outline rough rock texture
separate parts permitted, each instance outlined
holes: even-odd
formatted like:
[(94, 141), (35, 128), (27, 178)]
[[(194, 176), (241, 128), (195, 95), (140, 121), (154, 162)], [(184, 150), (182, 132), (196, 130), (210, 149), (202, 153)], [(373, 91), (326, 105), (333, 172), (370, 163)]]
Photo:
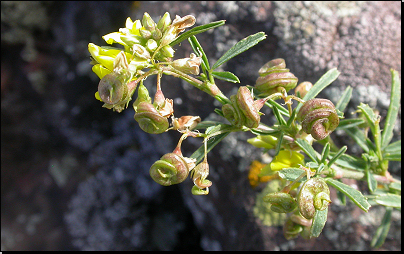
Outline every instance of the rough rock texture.
[[(1, 250), (370, 250), (371, 237), (380, 221), (381, 210), (375, 207), (367, 215), (351, 203), (341, 206), (334, 202), (329, 213), (329, 219), (322, 235), (317, 239), (306, 241), (300, 238), (286, 242), (280, 227), (266, 227), (253, 213), (255, 199), (264, 186), (253, 189), (249, 186), (247, 175), (248, 166), (252, 159), (263, 158), (260, 151), (247, 144), (245, 140), (252, 135), (245, 133), (231, 134), (208, 155), (211, 172), (209, 178), (213, 183), (208, 196), (192, 196), (190, 190), (193, 184), (190, 180), (176, 186), (162, 187), (151, 181), (148, 172), (149, 166), (163, 154), (172, 150), (180, 135), (174, 132), (153, 136), (142, 133), (133, 118), (134, 111), (130, 108), (120, 114), (102, 108), (100, 102), (94, 99), (98, 78), (92, 73), (87, 48), (88, 42), (105, 45), (101, 36), (122, 27), (126, 18), (139, 19), (146, 10), (155, 20), (167, 10), (171, 16), (193, 14), (199, 25), (225, 18), (227, 24), (208, 33), (197, 36), (212, 63), (240, 39), (263, 30), (268, 36), (266, 40), (223, 65), (222, 69), (235, 73), (241, 80), (242, 85), (253, 85), (257, 77), (257, 70), (268, 61), (276, 57), (285, 58), (289, 69), (301, 80), (315, 81), (329, 69), (337, 66), (341, 73), (340, 77), (323, 95), (335, 101), (346, 85), (353, 85), (355, 94), (349, 110), (364, 101), (378, 108), (382, 116), (386, 114), (390, 77), (389, 68), (395, 68), (401, 73), (401, 10), (398, 2), (252, 2), (248, 1), (204, 2), (116, 2), (2, 2), (1, 107), (1, 158), (2, 225)], [(217, 106), (212, 99), (184, 82), (171, 77), (163, 77), (162, 88), (166, 96), (174, 99), (176, 115), (199, 115), (204, 119), (215, 119), (211, 112)], [(392, 225), (383, 250), (401, 250), (401, 213), (394, 213)], [(185, 140), (183, 151), (188, 156), (202, 144), (200, 139)], [(218, 85), (226, 95), (233, 94), (238, 85), (217, 81)], [(193, 51), (185, 41), (176, 53), (176, 57), (186, 57)], [(397, 124), (395, 139), (401, 137), (401, 126)], [(266, 122), (273, 122), (269, 112), (262, 119)], [(156, 79), (147, 79), (146, 86), (152, 86)], [(352, 181), (347, 183), (364, 188), (362, 184)], [(401, 170), (401, 162), (394, 167)]]

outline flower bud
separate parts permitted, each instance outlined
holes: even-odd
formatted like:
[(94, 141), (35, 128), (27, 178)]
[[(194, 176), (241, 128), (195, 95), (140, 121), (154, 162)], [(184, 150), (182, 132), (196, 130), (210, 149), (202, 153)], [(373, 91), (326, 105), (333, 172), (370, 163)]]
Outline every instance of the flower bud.
[(163, 16), (164, 17), (161, 17), (157, 24), (157, 28), (162, 32), (164, 33), (169, 25), (171, 24), (171, 20), (170, 15), (167, 11)]
[(272, 149), (276, 146), (277, 142), (278, 139), (275, 137), (271, 135), (259, 135), (255, 137), (248, 139), (247, 142), (254, 146), (259, 148)]
[(271, 209), (272, 211), (280, 213), (287, 213), (291, 212), (297, 207), (297, 203), (295, 199), (288, 193), (280, 192), (277, 192), (268, 194), (264, 197), (264, 201), (272, 204)]
[(262, 67), (260, 68), (259, 73), (260, 77), (256, 81), (255, 88), (264, 95), (267, 96), (280, 91), (283, 87), (287, 92), (296, 86), (298, 80), (293, 74), (289, 72), (289, 69), (285, 69), (286, 65), (284, 59), (274, 59), (267, 63)]
[(152, 33), (152, 38), (155, 40), (160, 40), (162, 38), (162, 34), (160, 30), (156, 28)]
[(185, 58), (176, 60), (172, 62), (172, 67), (183, 72), (187, 74), (199, 75), (200, 71), (199, 67), (201, 63), (202, 60), (201, 57), (197, 57), (194, 53), (190, 53), (190, 58)]
[(158, 46), (156, 41), (152, 39), (149, 39), (146, 43), (146, 47), (150, 52), (154, 52), (156, 50)]
[(161, 52), (164, 57), (174, 57), (174, 52), (175, 52), (173, 48), (171, 46), (167, 45), (163, 47), (162, 47), (159, 52)]
[(335, 130), (339, 123), (339, 118), (334, 105), (332, 102), (326, 99), (320, 99), (316, 98), (305, 102), (299, 111), (297, 115), (297, 119), (301, 122), (303, 131), (308, 134), (311, 134), (313, 138), (317, 140), (321, 140), (327, 137), (331, 132)]
[(307, 219), (313, 219), (316, 210), (322, 210), (326, 209), (331, 202), (330, 197), (330, 192), (328, 186), (322, 178), (317, 177), (307, 180), (302, 186), (298, 195), (298, 207), (301, 215)]
[(152, 32), (156, 29), (157, 25), (156, 24), (151, 17), (146, 11), (143, 16), (142, 23), (143, 27), (147, 30), (151, 32)]
[(198, 116), (183, 116), (179, 118), (173, 118), (173, 129), (178, 131), (193, 130), (197, 125), (197, 124), (201, 122), (201, 118)]
[(143, 37), (145, 39), (150, 39), (152, 37), (152, 33), (148, 30), (144, 29), (140, 29), (139, 32), (142, 38)]
[(295, 88), (295, 95), (301, 98), (303, 98), (307, 93), (313, 86), (311, 82), (306, 81), (301, 83)]
[(134, 44), (132, 47), (132, 52), (133, 50), (134, 55), (142, 59), (149, 59), (151, 58), (150, 54), (146, 49), (146, 48), (138, 44)]

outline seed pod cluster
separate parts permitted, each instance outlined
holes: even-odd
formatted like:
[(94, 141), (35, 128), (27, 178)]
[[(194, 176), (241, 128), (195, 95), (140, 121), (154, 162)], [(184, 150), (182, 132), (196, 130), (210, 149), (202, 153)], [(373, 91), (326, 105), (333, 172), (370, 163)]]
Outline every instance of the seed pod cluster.
[(313, 138), (317, 140), (321, 140), (327, 137), (331, 132), (335, 130), (339, 123), (339, 118), (334, 105), (330, 100), (324, 99), (315, 98), (305, 102), (299, 111), (297, 116), (297, 120), (301, 122), (303, 131), (308, 134), (311, 134)]
[(256, 80), (255, 89), (262, 93), (262, 95), (267, 96), (280, 91), (284, 88), (287, 92), (297, 86), (298, 79), (286, 68), (286, 64), (284, 59), (279, 58), (270, 61), (260, 68), (259, 73), (260, 77)]

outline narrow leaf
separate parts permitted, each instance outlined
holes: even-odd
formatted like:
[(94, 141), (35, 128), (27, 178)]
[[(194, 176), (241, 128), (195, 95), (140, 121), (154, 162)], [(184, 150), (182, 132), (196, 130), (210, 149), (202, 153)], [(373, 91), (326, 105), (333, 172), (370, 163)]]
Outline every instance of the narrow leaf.
[(367, 213), (371, 205), (367, 202), (367, 200), (362, 194), (362, 193), (355, 189), (349, 186), (334, 179), (328, 178), (326, 180), (327, 183), (346, 195), (349, 198), (360, 208)]
[(266, 37), (265, 33), (264, 32), (260, 32), (253, 35), (251, 35), (245, 38), (238, 42), (231, 48), (220, 58), (218, 60), (212, 67), (212, 69), (215, 69), (232, 58), (242, 53), (250, 48), (254, 46), (259, 42), (265, 39)]
[(327, 167), (331, 167), (333, 163), (337, 160), (344, 154), (347, 149), (347, 146), (345, 146), (341, 148), (329, 161), (327, 165), (329, 166)]
[(391, 92), (391, 99), (387, 115), (385, 120), (385, 124), (384, 129), (382, 135), (382, 148), (386, 147), (389, 143), (393, 136), (393, 131), (395, 123), (397, 119), (398, 111), (400, 106), (401, 86), (401, 82), (399, 78), (399, 73), (391, 68), (392, 81)]
[(350, 169), (361, 171), (366, 167), (366, 163), (363, 159), (354, 157), (346, 154), (342, 154), (335, 162), (337, 165)]
[(401, 161), (401, 140), (395, 142), (390, 144), (386, 147), (385, 148), (383, 152), (383, 159), (395, 161)]
[(328, 156), (330, 149), (330, 145), (328, 141), (324, 147), (323, 146), (323, 151), (322, 151), (320, 163), (324, 163)]
[(352, 87), (348, 86), (345, 90), (339, 101), (337, 103), (335, 107), (337, 109), (341, 111), (341, 112), (345, 112), (344, 111), (350, 100), (352, 95)]
[(381, 205), (386, 206), (397, 208), (401, 208), (401, 195), (392, 194), (388, 193), (390, 194), (382, 194), (376, 197), (375, 200), (376, 203)]
[(366, 174), (366, 178), (368, 185), (369, 189), (372, 193), (376, 190), (377, 186), (377, 182), (373, 175), (368, 168), (365, 173)]
[(376, 122), (378, 119), (378, 115), (375, 114), (373, 110), (368, 104), (360, 103), (360, 105), (358, 107), (362, 112), (366, 119), (373, 134), (374, 132), (375, 134)]
[(389, 207), (386, 207), (386, 211), (383, 217), (381, 224), (376, 231), (376, 232), (371, 242), (371, 247), (376, 248), (378, 248), (382, 246), (385, 241), (386, 238), (389, 230), (390, 229), (392, 212), (393, 209)]
[[(207, 141), (207, 152), (208, 152), (212, 149), (219, 143), (221, 142), (221, 140), (225, 138), (230, 132), (227, 132), (220, 134), (211, 138)], [(202, 143), (202, 146), (197, 149), (190, 157), (196, 159), (196, 164), (201, 161), (204, 157), (204, 146)]]
[(350, 137), (354, 139), (354, 140), (365, 152), (369, 152), (369, 148), (367, 144), (365, 135), (364, 134), (359, 128), (355, 127), (351, 128), (344, 129), (344, 130)]
[(196, 27), (193, 28), (182, 34), (168, 45), (172, 46), (178, 44), (183, 41), (194, 35), (204, 32), (217, 27), (221, 26), (225, 24), (225, 20), (220, 20), (222, 21), (218, 21), (203, 25)]
[(337, 128), (341, 128), (345, 129), (354, 127), (362, 124), (365, 123), (365, 120), (360, 118), (354, 118), (350, 119), (346, 119), (340, 120), (339, 124)]
[[(336, 80), (340, 73), (337, 69), (338, 68), (333, 68), (324, 74), (313, 86), (307, 93), (304, 97), (303, 100), (307, 101), (314, 98), (325, 88), (329, 85), (335, 80)], [(299, 110), (303, 104), (299, 104), (296, 109)]]
[(210, 70), (210, 68), (208, 60), (206, 55), (202, 47), (199, 42), (195, 36), (191, 36), (188, 40), (195, 53), (197, 56), (201, 56), (202, 60), (202, 68), (204, 68), (206, 70)]
[(212, 74), (212, 76), (221, 80), (222, 80), (234, 83), (240, 83), (240, 81), (238, 77), (232, 73), (227, 71), (219, 72), (213, 71)]
[[(293, 181), (299, 177), (306, 172), (302, 169), (298, 168), (285, 168), (278, 171), (279, 178), (280, 177), (284, 179), (289, 181)], [(304, 177), (298, 182), (307, 180), (306, 177)]]
[(298, 139), (294, 142), (312, 159), (312, 160), (318, 163), (320, 161), (313, 147), (304, 140), (302, 139)]
[(283, 107), (278, 103), (271, 99), (266, 102), (265, 101), (265, 105), (271, 108), (272, 110), (275, 106), (279, 111), (280, 113), (286, 116), (289, 116), (289, 113), (287, 109)]
[(315, 213), (313, 220), (312, 225), (310, 229), (310, 238), (314, 237), (318, 237), (321, 233), (324, 227), (327, 220), (328, 208), (328, 206), (325, 210), (319, 211), (321, 210), (316, 210)]

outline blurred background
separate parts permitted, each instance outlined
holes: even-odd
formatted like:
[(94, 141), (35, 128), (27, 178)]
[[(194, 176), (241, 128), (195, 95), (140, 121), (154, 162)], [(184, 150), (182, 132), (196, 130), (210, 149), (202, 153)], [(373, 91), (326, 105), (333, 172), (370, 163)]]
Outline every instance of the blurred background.
[[(156, 22), (167, 10), (172, 17), (193, 14), (196, 18), (196, 26), (219, 20), (226, 20), (226, 25), (197, 36), (212, 64), (239, 40), (262, 30), (268, 35), (266, 40), (222, 66), (223, 70), (231, 71), (239, 77), (242, 85), (254, 85), (259, 67), (272, 59), (281, 57), (299, 80), (315, 82), (329, 69), (337, 67), (342, 75), (320, 96), (336, 102), (348, 84), (355, 89), (347, 112), (353, 112), (360, 101), (378, 109), (383, 118), (387, 113), (391, 81), (389, 68), (397, 69), (401, 75), (401, 2), (256, 2), (215, 1), (79, 2), (27, 2), (1, 1), (1, 250), (370, 250), (370, 240), (381, 220), (382, 209), (375, 207), (366, 214), (349, 202), (346, 206), (330, 205), (328, 221), (320, 237), (307, 241), (300, 238), (288, 241), (283, 236), (281, 226), (269, 226), (254, 216), (255, 199), (264, 186), (253, 189), (248, 182), (248, 169), (252, 159), (262, 160), (261, 151), (247, 144), (248, 133), (230, 135), (209, 153), (210, 177), (213, 183), (208, 196), (195, 196), (191, 194), (192, 181), (165, 188), (152, 181), (148, 172), (150, 165), (164, 154), (173, 150), (181, 134), (170, 132), (155, 136), (142, 132), (133, 118), (134, 112), (131, 106), (120, 114), (106, 109), (94, 97), (100, 79), (92, 72), (87, 48), (89, 41), (101, 46), (106, 45), (101, 36), (124, 27), (126, 18), (141, 19), (147, 11)], [(203, 120), (214, 119), (213, 109), (219, 106), (212, 98), (180, 80), (163, 76), (162, 88), (166, 97), (174, 99), (176, 116), (199, 115)], [(401, 213), (393, 213), (393, 221), (386, 242), (380, 250), (401, 250)], [(202, 144), (200, 139), (187, 139), (183, 146), (183, 154), (188, 157)], [(336, 131), (335, 135), (339, 145), (348, 145), (348, 152), (358, 153), (360, 148)], [(239, 85), (218, 81), (217, 85), (228, 95), (234, 94)], [(192, 51), (187, 42), (176, 48), (176, 58), (187, 57)], [(392, 163), (390, 173), (401, 179), (401, 163)], [(401, 109), (393, 139), (401, 139)], [(274, 121), (268, 112), (263, 120), (269, 124)], [(151, 88), (156, 79), (149, 78), (145, 84)], [(360, 183), (347, 181), (352, 185), (363, 187)]]

